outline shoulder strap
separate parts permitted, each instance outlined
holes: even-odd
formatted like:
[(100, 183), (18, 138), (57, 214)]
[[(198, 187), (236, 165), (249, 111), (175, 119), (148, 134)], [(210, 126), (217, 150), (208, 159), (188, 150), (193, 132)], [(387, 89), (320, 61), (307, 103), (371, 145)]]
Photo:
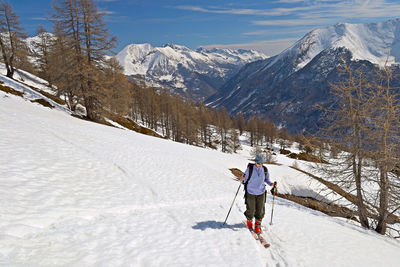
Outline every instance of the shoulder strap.
[(249, 175), (247, 180), (244, 184), (244, 188), (246, 193), (247, 193), (247, 186), (252, 175), (254, 164), (250, 163), (248, 163), (247, 168), (249, 168)]
[(263, 165), (265, 176), (267, 175), (268, 171), (267, 167)]
[(250, 163), (249, 162), (247, 167), (249, 168), (249, 176), (246, 182), (246, 185), (248, 183), (252, 175), (254, 164)]

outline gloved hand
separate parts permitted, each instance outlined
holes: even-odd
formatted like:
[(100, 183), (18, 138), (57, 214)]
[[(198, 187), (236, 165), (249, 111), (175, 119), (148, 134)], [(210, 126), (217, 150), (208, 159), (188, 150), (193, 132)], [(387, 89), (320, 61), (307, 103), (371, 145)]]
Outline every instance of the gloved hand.
[(272, 187), (270, 191), (272, 195), (276, 195), (277, 193), (277, 182), (275, 181), (272, 185)]

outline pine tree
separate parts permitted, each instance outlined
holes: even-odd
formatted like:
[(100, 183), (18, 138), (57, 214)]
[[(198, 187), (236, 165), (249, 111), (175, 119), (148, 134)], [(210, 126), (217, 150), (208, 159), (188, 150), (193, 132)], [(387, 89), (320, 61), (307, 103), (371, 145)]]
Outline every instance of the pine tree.
[(116, 41), (116, 37), (110, 37), (103, 20), (105, 12), (99, 12), (93, 0), (58, 0), (53, 4), (54, 14), (52, 15), (55, 31), (65, 41), (66, 49), (73, 52), (71, 59), (72, 70), (70, 75), (76, 77), (79, 94), (78, 98), (82, 98), (83, 103), (86, 109), (87, 117), (92, 120), (99, 120), (99, 110), (101, 110), (101, 95), (104, 94), (104, 88), (101, 84), (101, 68), (106, 62), (105, 54), (114, 47)]
[(235, 154), (237, 151), (237, 150), (241, 149), (241, 146), (238, 131), (237, 129), (231, 129), (229, 130), (230, 142), (230, 148)]
[(102, 80), (101, 84), (103, 88), (104, 94), (104, 100), (102, 101), (112, 113), (123, 115), (127, 114), (129, 109), (129, 101), (132, 97), (132, 87), (127, 78), (123, 73), (123, 68), (115, 58), (109, 58), (103, 67), (102, 72), (104, 74), (101, 78)]
[(252, 147), (256, 145), (256, 131), (257, 127), (255, 118), (253, 117), (254, 116), (250, 117), (248, 121), (246, 126), (247, 130), (250, 134), (250, 144)]
[(24, 41), (23, 41), (26, 37), (26, 35), (21, 27), (19, 22), (19, 18), (17, 14), (13, 12), (13, 8), (9, 3), (2, 0), (0, 3), (0, 48), (2, 56), (2, 59), (5, 65), (7, 72), (7, 77), (12, 78), (14, 74), (16, 67), (20, 67), (27, 63), (27, 59), (28, 53), (28, 49)]
[(338, 99), (337, 106), (330, 110), (325, 111), (329, 120), (329, 126), (326, 130), (327, 136), (330, 136), (335, 141), (342, 143), (348, 152), (347, 156), (335, 161), (335, 168), (319, 166), (321, 170), (331, 177), (339, 177), (336, 183), (341, 187), (349, 188), (354, 186), (356, 190), (357, 206), (360, 223), (364, 228), (369, 228), (370, 224), (368, 220), (367, 210), (362, 183), (365, 178), (364, 169), (364, 160), (367, 154), (366, 147), (366, 137), (372, 132), (366, 121), (371, 117), (368, 111), (370, 107), (368, 92), (370, 91), (366, 82), (362, 69), (355, 71), (349, 66), (346, 65), (340, 70), (344, 79), (337, 84), (332, 85), (332, 94)]
[(47, 32), (45, 28), (41, 25), (39, 25), (36, 31), (37, 35), (37, 39), (31, 42), (32, 47), (33, 45), (32, 53), (35, 59), (35, 64), (38, 70), (37, 72), (39, 77), (40, 77), (48, 82), (48, 85), (51, 89), (53, 86), (53, 82), (54, 78), (52, 74), (55, 73), (51, 71), (51, 50), (54, 46), (55, 42), (55, 36)]
[(373, 101), (371, 114), (375, 115), (373, 120), (374, 124), (373, 129), (374, 134), (369, 136), (372, 137), (371, 142), (377, 145), (374, 157), (379, 172), (377, 182), (379, 189), (379, 202), (377, 226), (375, 230), (381, 234), (385, 234), (387, 229), (387, 220), (389, 215), (392, 211), (388, 210), (399, 208), (390, 204), (395, 201), (395, 191), (398, 191), (394, 183), (394, 174), (391, 173), (398, 163), (400, 150), (399, 135), (400, 122), (398, 114), (400, 107), (398, 88), (391, 87), (392, 74), (390, 68), (386, 66), (379, 70), (377, 79), (373, 84), (373, 88), (371, 97)]
[(268, 142), (270, 147), (272, 148), (272, 146), (275, 141), (277, 134), (277, 130), (275, 125), (273, 122), (266, 120), (265, 123), (265, 137), (267, 141)]
[(286, 127), (282, 127), (279, 131), (279, 141), (280, 147), (281, 149), (285, 149), (289, 146), (291, 145), (290, 140), (291, 138)]
[(242, 135), (244, 130), (245, 130), (245, 122), (244, 118), (243, 113), (240, 112), (237, 117), (237, 127), (239, 131), (239, 134)]
[(217, 126), (219, 134), (220, 134), (222, 152), (227, 152), (228, 148), (228, 138), (227, 138), (229, 130), (231, 129), (232, 123), (231, 119), (225, 108), (223, 107), (221, 111), (217, 113), (218, 121)]
[(50, 68), (51, 72), (50, 76), (54, 77), (54, 81), (57, 87), (57, 95), (61, 95), (65, 96), (71, 110), (74, 111), (79, 103), (81, 102), (81, 82), (79, 72), (76, 71), (76, 60), (75, 52), (71, 46), (69, 45), (69, 41), (60, 34), (56, 33), (56, 41), (51, 51)]
[(198, 108), (199, 116), (199, 122), (200, 132), (201, 142), (202, 142), (204, 146), (206, 146), (210, 147), (211, 145), (211, 131), (210, 127), (211, 121), (211, 115), (210, 115), (208, 110), (207, 109), (203, 104), (199, 104), (199, 110)]
[(259, 145), (263, 146), (263, 140), (265, 133), (265, 124), (263, 120), (258, 116), (256, 118), (256, 141), (257, 145)]

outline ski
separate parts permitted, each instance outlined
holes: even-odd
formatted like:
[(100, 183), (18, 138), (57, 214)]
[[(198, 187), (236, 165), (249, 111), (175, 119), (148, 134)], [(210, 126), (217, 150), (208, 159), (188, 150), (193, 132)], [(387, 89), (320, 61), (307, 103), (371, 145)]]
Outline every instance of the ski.
[(270, 245), (261, 234), (259, 234), (255, 233), (254, 229), (250, 228), (247, 227), (247, 223), (244, 221), (243, 223), (245, 226), (250, 232), (254, 238), (254, 239), (259, 241), (263, 247), (268, 248)]
[(263, 247), (267, 248), (271, 246), (270, 245), (261, 234), (256, 234), (258, 235), (258, 239)]

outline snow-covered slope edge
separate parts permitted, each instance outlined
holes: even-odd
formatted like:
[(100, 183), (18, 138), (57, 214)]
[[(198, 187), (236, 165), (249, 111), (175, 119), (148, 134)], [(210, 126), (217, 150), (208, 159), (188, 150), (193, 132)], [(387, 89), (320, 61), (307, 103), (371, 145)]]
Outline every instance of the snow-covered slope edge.
[[(362, 229), (343, 220), (331, 218), (281, 199), (276, 199), (273, 226), (268, 226), (271, 200), (268, 195), (264, 232), (272, 246), (267, 251), (259, 246), (242, 226), (244, 203), (240, 193), (233, 208), (226, 227), (221, 226), (238, 186), (228, 169), (234, 167), (246, 167), (248, 155), (231, 155), (151, 137), (74, 118), (59, 110), (45, 108), (25, 101), (21, 98), (0, 92), (0, 191), (0, 265), (7, 266), (176, 266), (262, 266), (270, 265), (299, 266), (396, 266), (400, 260), (398, 252), (400, 248), (399, 242)], [(269, 166), (272, 179), (277, 180), (279, 185), (299, 183), (299, 176), (287, 171), (287, 167), (274, 166)]]
[[(7, 87), (11, 88), (23, 94), (23, 98), (32, 101), (36, 100), (41, 99), (45, 100), (48, 103), (54, 108), (61, 110), (69, 114), (71, 113), (69, 109), (65, 106), (61, 105), (53, 100), (47, 97), (41, 93), (18, 81), (14, 80), (2, 75), (0, 75), (0, 84)], [(36, 87), (38, 83), (34, 83), (32, 79), (28, 79), (30, 80), (24, 80), (29, 84), (34, 84)], [(25, 72), (24, 72), (24, 74), (29, 74)], [(33, 74), (32, 77), (34, 77)]]

